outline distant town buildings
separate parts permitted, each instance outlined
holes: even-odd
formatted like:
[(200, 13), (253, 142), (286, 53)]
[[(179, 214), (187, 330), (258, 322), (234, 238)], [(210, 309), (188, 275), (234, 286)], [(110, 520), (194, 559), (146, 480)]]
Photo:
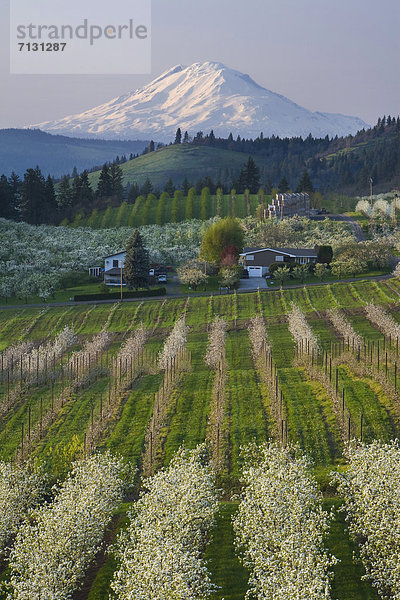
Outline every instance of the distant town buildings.
[(265, 218), (274, 218), (281, 219), (295, 216), (296, 215), (308, 217), (310, 216), (310, 197), (308, 193), (277, 193), (275, 198), (265, 211)]

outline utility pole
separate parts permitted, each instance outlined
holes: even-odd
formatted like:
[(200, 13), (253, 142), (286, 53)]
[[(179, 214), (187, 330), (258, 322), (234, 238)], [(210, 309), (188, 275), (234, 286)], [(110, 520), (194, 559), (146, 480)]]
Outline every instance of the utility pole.
[(372, 213), (373, 205), (373, 179), (371, 176), (369, 181), (370, 185), (370, 201), (371, 211)]
[(121, 259), (120, 264), (120, 297), (121, 303), (123, 300), (123, 264)]

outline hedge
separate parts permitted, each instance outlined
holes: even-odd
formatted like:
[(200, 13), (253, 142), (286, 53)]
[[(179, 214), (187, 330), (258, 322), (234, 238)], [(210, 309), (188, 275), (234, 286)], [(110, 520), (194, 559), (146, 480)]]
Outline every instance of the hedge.
[[(160, 288), (155, 288), (147, 290), (135, 291), (131, 291), (123, 292), (123, 299), (136, 298), (152, 297), (157, 296), (162, 296), (166, 295), (166, 287)], [(112, 300), (116, 300), (120, 299), (120, 292), (117, 293), (114, 292), (110, 293), (84, 294), (79, 295), (75, 295), (73, 298), (74, 301), (79, 301)]]

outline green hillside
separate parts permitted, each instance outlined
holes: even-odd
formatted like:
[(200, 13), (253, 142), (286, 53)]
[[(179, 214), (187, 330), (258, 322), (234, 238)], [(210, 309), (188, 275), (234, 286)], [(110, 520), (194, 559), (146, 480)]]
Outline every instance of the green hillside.
[[(148, 177), (155, 188), (163, 188), (170, 177), (177, 187), (187, 177), (192, 183), (209, 175), (215, 181), (231, 181), (238, 173), (249, 156), (243, 153), (203, 146), (182, 145), (169, 146), (139, 157), (120, 166), (124, 173), (123, 185), (134, 182), (142, 185)], [(100, 172), (95, 172), (89, 175), (91, 186), (96, 189), (99, 178)]]

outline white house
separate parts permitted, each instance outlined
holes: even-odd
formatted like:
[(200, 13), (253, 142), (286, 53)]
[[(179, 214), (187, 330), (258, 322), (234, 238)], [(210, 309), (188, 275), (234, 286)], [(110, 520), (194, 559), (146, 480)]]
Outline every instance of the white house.
[(126, 286), (125, 281), (123, 277), (126, 252), (122, 250), (121, 252), (105, 257), (104, 282), (105, 284), (110, 286), (121, 285), (121, 268), (122, 272), (123, 285)]

